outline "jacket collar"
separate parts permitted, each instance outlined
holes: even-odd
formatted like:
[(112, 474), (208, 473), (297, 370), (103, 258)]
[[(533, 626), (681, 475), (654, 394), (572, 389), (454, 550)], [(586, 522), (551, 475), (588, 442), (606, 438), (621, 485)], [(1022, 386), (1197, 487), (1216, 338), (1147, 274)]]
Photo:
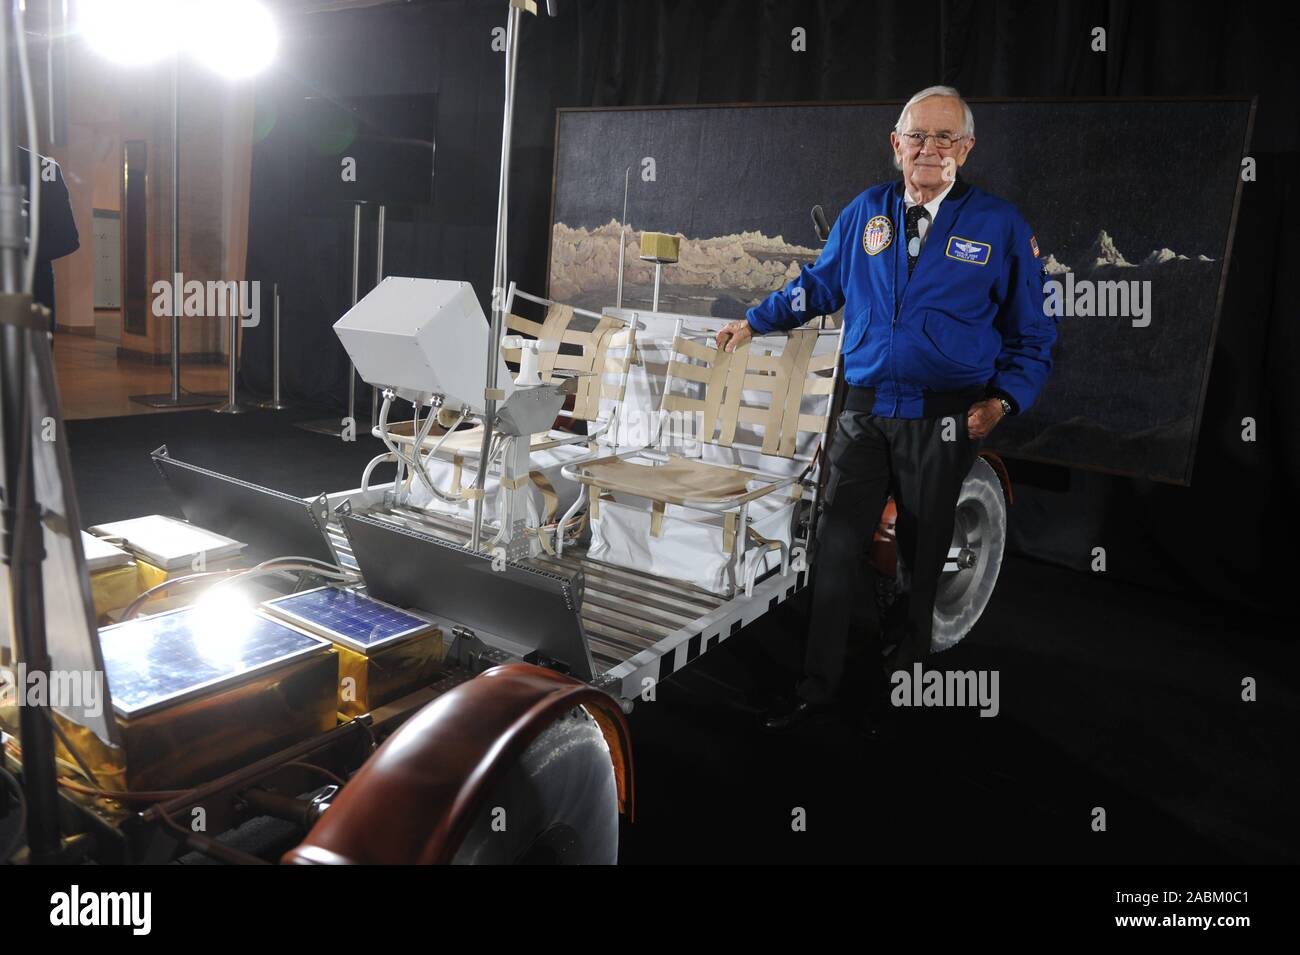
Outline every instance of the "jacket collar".
[[(956, 177), (951, 189), (947, 194), (944, 201), (946, 202), (963, 197), (971, 188), (970, 184), (959, 173)], [(896, 199), (902, 200), (904, 195), (904, 185), (901, 178), (895, 183), (893, 194)]]

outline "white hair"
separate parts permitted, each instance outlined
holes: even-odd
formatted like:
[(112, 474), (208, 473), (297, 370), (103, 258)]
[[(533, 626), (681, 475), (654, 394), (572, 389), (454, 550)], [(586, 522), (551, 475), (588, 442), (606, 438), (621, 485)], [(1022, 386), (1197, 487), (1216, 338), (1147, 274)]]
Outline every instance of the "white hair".
[(904, 130), (909, 111), (916, 104), (926, 99), (936, 96), (952, 97), (958, 100), (962, 107), (964, 114), (964, 127), (962, 134), (968, 137), (974, 137), (974, 121), (972, 111), (957, 89), (949, 86), (935, 85), (924, 89), (913, 95), (902, 109), (895, 127), (895, 132), (902, 134)]

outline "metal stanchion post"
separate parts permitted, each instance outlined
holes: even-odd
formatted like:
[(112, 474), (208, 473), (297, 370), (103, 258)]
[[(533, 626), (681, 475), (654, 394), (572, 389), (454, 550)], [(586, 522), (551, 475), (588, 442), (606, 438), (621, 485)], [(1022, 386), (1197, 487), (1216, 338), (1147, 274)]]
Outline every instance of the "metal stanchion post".
[[(378, 210), (376, 262), (376, 275), (375, 282), (376, 286), (383, 281), (384, 273), (385, 225), (386, 215), (386, 206), (381, 204)], [(372, 430), (378, 427), (379, 405), (379, 389), (372, 386), (371, 403), (371, 424)]]
[[(362, 209), (362, 203), (358, 202), (354, 206), (353, 229), (352, 282), (352, 304), (354, 307), (359, 300), (359, 273)], [(307, 431), (340, 437), (344, 434), (345, 424), (334, 419), (326, 418), (295, 423), (296, 427)], [(355, 421), (356, 371), (355, 366), (349, 359), (348, 372), (348, 396), (346, 421), (352, 423), (355, 436)]]
[(273, 391), (271, 399), (257, 402), (257, 407), (274, 410), (282, 410), (290, 406), (282, 401), (281, 379), (281, 336), (280, 313), (280, 299), (277, 282), (273, 286)]
[(625, 183), (623, 209), (622, 217), (620, 221), (619, 241), (620, 245), (619, 252), (616, 298), (616, 308), (622, 308), (624, 281), (626, 241), (627, 211), (631, 166), (625, 169)]
[(237, 397), (237, 371), (240, 313), (239, 302), (241, 298), (237, 289), (231, 292), (231, 304), (228, 310), (228, 388), (226, 403), (215, 409), (214, 413), (225, 414), (241, 414), (252, 410), (249, 406), (240, 404)]
[[(517, 6), (512, 2), (509, 8), (505, 40), (505, 93), (503, 119), (492, 293), (492, 308), (486, 358), (486, 385), (479, 462), (487, 461), (495, 428), (498, 360), (502, 330), (507, 322), (504, 312), (507, 278), (507, 247), (509, 167), (518, 54), (518, 36), (520, 28), (522, 4)], [(488, 467), (478, 467), (477, 472), (469, 548), (476, 551), (480, 548), (483, 522), (483, 495)]]
[(183, 306), (181, 271), (180, 211), (180, 161), (179, 88), (179, 54), (172, 66), (172, 192), (171, 196), (172, 242), (171, 258), (172, 274), (169, 278), (173, 285), (172, 297), (170, 368), (171, 380), (169, 393), (133, 395), (129, 400), (155, 408), (202, 407), (215, 404), (221, 400), (221, 395), (209, 394), (182, 393), (180, 353), (181, 346), (180, 322)]
[[(359, 268), (362, 214), (361, 205), (357, 204), (354, 208), (354, 226), (352, 264), (352, 286), (351, 303), (354, 307), (359, 300)], [(355, 365), (350, 359), (349, 364), (348, 397), (347, 418), (355, 422), (356, 398), (356, 372)]]

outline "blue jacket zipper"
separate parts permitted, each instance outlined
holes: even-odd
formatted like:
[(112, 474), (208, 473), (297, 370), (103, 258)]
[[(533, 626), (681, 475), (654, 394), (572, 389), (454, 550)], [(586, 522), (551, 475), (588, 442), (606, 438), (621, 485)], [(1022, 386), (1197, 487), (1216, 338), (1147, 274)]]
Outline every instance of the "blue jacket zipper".
[[(891, 323), (889, 343), (889, 351), (891, 374), (891, 381), (893, 385), (893, 409), (890, 417), (897, 417), (899, 410), (899, 387), (896, 372), (894, 337), (898, 318), (901, 308), (901, 297), (898, 292), (897, 284), (899, 247), (904, 243), (895, 242), (895, 261), (891, 279), (893, 287), (895, 306), (894, 313)], [(895, 200), (895, 228), (898, 228), (899, 217), (897, 217), (898, 207), (902, 200)], [(906, 242), (905, 230), (899, 235)]]

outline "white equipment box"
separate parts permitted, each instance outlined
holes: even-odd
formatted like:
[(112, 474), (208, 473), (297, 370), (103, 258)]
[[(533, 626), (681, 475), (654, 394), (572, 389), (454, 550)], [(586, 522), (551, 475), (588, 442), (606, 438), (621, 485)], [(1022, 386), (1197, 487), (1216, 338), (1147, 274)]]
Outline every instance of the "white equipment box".
[[(375, 387), (392, 389), (402, 399), (423, 403), (432, 395), (443, 395), (443, 406), (455, 410), (464, 407), (478, 414), (484, 413), (489, 326), (470, 283), (391, 276), (382, 281), (335, 323), (334, 329), (363, 380)], [(508, 395), (514, 390), (512, 379), (497, 349), (493, 349), (498, 363), (497, 386)]]

